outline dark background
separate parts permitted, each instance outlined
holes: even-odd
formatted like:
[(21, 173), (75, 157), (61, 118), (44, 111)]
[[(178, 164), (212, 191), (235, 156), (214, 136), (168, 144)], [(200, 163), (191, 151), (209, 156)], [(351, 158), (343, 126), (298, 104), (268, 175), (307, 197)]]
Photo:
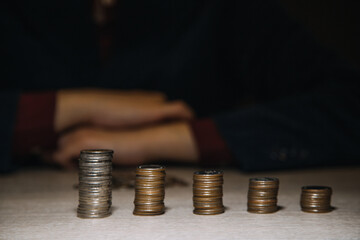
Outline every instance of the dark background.
[(315, 37), (325, 45), (325, 46), (335, 50), (343, 57), (360, 68), (360, 49), (359, 45), (360, 41), (360, 16), (359, 12), (360, 8), (360, 1), (342, 0), (278, 0), (280, 4), (286, 8), (290, 16), (291, 16), (303, 24), (314, 33)]

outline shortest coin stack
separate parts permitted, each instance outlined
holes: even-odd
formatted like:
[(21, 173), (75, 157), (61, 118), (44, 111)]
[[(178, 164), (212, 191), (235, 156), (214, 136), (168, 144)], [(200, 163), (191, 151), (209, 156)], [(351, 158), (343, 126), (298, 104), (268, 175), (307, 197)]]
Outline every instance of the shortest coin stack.
[(301, 203), (300, 201), (301, 206), (301, 210), (305, 212), (316, 213), (324, 213), (332, 211), (332, 208), (330, 203), (331, 199), (332, 190), (330, 187), (322, 186), (304, 186), (303, 188), (302, 186)]
[(84, 150), (80, 152), (79, 167), (79, 203), (77, 211), (77, 216), (81, 218), (102, 218), (111, 215), (111, 200), (112, 194), (111, 190), (112, 176), (112, 162), (113, 150)]
[(263, 177), (259, 178), (250, 178), (249, 182), (248, 199), (248, 207), (247, 211), (251, 213), (257, 213), (261, 214), (266, 213), (272, 213), (278, 211), (277, 201), (277, 197), (279, 185), (279, 181), (277, 178), (267, 177)]
[(223, 184), (223, 172), (214, 170), (208, 170), (204, 171), (199, 171), (194, 173), (193, 178), (193, 201), (194, 209), (193, 213), (200, 215), (211, 215), (220, 214), (224, 212), (224, 208), (222, 200), (223, 194), (222, 186)]
[(148, 215), (146, 216), (155, 215), (159, 215), (165, 212), (164, 200), (165, 192), (165, 167), (158, 165), (141, 165), (136, 169), (135, 190), (135, 198), (134, 202), (135, 208), (133, 212), (134, 215)]

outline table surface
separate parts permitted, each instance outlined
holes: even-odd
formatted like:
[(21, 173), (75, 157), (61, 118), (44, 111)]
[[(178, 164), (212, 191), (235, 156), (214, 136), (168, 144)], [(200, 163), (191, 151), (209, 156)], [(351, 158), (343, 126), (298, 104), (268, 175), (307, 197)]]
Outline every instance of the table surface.
[[(52, 170), (30, 170), (18, 172), (14, 174), (0, 176), (0, 239), (181, 239), (360, 239), (360, 167), (330, 169), (277, 172), (267, 172), (247, 174), (228, 169), (224, 171), (224, 204), (227, 210), (224, 214), (209, 216), (201, 216), (192, 214), (192, 174), (195, 169), (187, 168), (167, 168), (167, 175), (182, 179), (189, 183), (188, 186), (174, 186), (166, 189), (165, 203), (167, 208), (165, 215), (155, 216), (136, 216), (132, 215), (134, 195), (134, 189), (121, 188), (113, 190), (113, 212), (111, 216), (103, 219), (81, 219), (76, 217), (76, 210), (78, 198), (78, 192), (73, 187), (77, 180), (77, 172), (64, 172)], [(283, 208), (274, 214), (251, 214), (246, 211), (248, 178), (255, 176), (274, 176), (280, 179), (278, 203)], [(336, 209), (330, 213), (318, 214), (301, 212), (299, 205), (301, 189), (302, 185), (327, 185), (333, 188), (332, 204)]]

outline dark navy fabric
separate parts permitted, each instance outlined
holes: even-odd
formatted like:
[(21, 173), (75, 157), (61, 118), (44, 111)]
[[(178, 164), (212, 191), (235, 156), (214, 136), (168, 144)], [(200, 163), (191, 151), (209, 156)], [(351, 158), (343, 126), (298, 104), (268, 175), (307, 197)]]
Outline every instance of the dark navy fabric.
[(18, 97), (18, 93), (11, 91), (0, 91), (0, 109), (1, 113), (0, 124), (0, 132), (1, 136), (0, 145), (1, 143), (0, 150), (1, 157), (0, 164), (0, 173), (7, 171), (11, 171), (15, 169), (15, 165), (11, 162), (11, 152), (12, 144), (11, 146), (12, 138), (12, 130), (14, 126), (15, 120), (16, 110)]
[[(9, 170), (12, 129), (16, 112), (17, 97), (22, 91), (53, 90), (64, 88), (87, 87), (157, 90), (165, 93), (172, 99), (183, 99), (194, 108), (199, 117), (213, 116), (219, 130), (235, 157), (237, 165), (245, 170), (279, 169), (330, 164), (353, 163), (360, 158), (360, 153), (356, 150), (360, 137), (359, 74), (341, 61), (333, 54), (316, 43), (308, 32), (289, 18), (282, 9), (271, 1), (261, 0), (246, 1), (224, 0), (156, 0), (152, 1), (136, 0), (119, 2), (114, 30), (115, 44), (105, 65), (100, 64), (96, 30), (91, 18), (91, 1), (79, 0), (33, 0), (5, 1), (0, 11), (0, 25), (3, 33), (0, 42), (3, 63), (0, 68), (3, 79), (1, 95), (1, 154), (1, 170)], [(242, 106), (251, 103), (251, 108)]]

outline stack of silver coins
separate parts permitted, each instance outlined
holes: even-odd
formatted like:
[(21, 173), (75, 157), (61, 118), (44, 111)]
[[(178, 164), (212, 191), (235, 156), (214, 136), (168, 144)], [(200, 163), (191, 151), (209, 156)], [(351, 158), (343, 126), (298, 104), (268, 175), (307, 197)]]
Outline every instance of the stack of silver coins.
[(260, 178), (250, 178), (249, 182), (248, 199), (248, 207), (247, 211), (253, 213), (259, 213), (259, 214), (276, 212), (278, 210), (277, 201), (277, 197), (279, 185), (279, 181), (277, 178), (269, 177), (262, 177)]
[(323, 186), (304, 186), (303, 188), (302, 186), (301, 203), (300, 201), (302, 211), (312, 213), (324, 213), (332, 211), (331, 202), (331, 197), (332, 191), (331, 187)]
[(135, 188), (135, 198), (134, 203), (135, 207), (133, 213), (135, 215), (143, 215), (147, 216), (154, 215), (162, 215), (165, 211), (164, 199), (165, 193), (165, 178), (166, 174), (165, 171), (165, 167), (158, 165), (141, 165), (136, 169)]
[(77, 210), (77, 216), (81, 218), (103, 218), (111, 215), (112, 193), (111, 184), (112, 186), (112, 164), (113, 150), (84, 150), (80, 152), (79, 167), (79, 204)]
[(223, 172), (214, 170), (208, 170), (204, 171), (199, 171), (194, 173), (193, 178), (193, 202), (194, 208), (193, 213), (200, 215), (211, 215), (220, 214), (225, 211), (222, 200), (223, 195), (223, 191), (222, 187), (223, 183)]

